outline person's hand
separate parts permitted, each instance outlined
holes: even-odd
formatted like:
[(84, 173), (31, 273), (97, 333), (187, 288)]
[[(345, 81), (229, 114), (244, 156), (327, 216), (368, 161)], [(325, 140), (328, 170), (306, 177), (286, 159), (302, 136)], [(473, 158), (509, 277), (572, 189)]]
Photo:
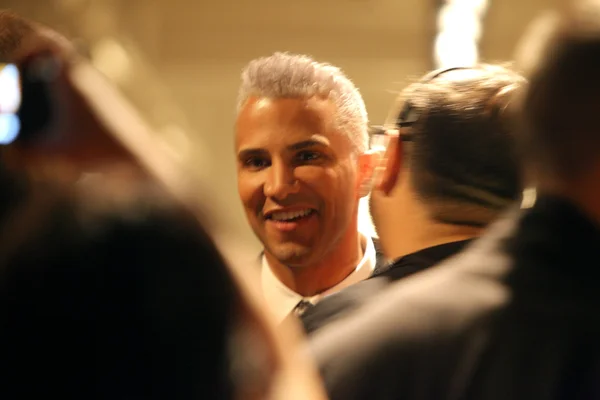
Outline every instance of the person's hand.
[(38, 54), (42, 52), (49, 52), (57, 55), (63, 58), (75, 53), (74, 47), (65, 37), (50, 29), (34, 22), (27, 20), (8, 10), (0, 10), (0, 62), (5, 63), (12, 63), (19, 64), (34, 54)]
[[(131, 122), (131, 110), (124, 110), (122, 104), (126, 103), (120, 94), (86, 60), (78, 56), (70, 42), (64, 37), (50, 29), (6, 11), (0, 11), (0, 63), (14, 63), (22, 69), (35, 65), (43, 65), (53, 73), (48, 74), (47, 86), (50, 99), (51, 115), (49, 123), (42, 130), (27, 133), (34, 139), (27, 140), (17, 137), (14, 143), (3, 147), (3, 162), (10, 167), (26, 170), (33, 174), (68, 180), (76, 179), (83, 172), (97, 171), (109, 166), (114, 169), (115, 165), (136, 169), (138, 161), (132, 151), (123, 142), (130, 125), (132, 130), (141, 129)], [(121, 118), (120, 123), (114, 123), (116, 118)]]

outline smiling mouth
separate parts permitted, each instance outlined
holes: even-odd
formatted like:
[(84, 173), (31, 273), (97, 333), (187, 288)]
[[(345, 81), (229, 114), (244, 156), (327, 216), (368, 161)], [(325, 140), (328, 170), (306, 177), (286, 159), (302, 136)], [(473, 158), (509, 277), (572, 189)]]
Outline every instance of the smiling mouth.
[(265, 217), (266, 220), (270, 220), (278, 222), (294, 222), (303, 218), (310, 216), (317, 212), (312, 209), (302, 209), (304, 210), (286, 211), (276, 211), (269, 214)]

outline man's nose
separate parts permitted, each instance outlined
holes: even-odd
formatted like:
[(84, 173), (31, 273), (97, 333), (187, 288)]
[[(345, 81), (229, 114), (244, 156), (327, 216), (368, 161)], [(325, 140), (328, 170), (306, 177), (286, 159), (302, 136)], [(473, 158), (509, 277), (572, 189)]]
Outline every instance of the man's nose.
[(290, 194), (297, 193), (299, 189), (299, 184), (294, 175), (294, 168), (281, 162), (274, 162), (269, 169), (267, 178), (264, 187), (264, 191), (265, 197), (269, 197), (277, 199), (283, 199)]

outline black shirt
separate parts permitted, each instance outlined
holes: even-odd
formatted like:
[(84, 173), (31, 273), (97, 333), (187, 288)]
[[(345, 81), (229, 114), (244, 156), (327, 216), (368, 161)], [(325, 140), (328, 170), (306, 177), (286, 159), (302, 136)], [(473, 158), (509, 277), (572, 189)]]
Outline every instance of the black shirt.
[(457, 256), (410, 280), (392, 285), (380, 297), (349, 317), (314, 336), (311, 344), (330, 398), (344, 400), (363, 399), (386, 400), (402, 399), (469, 400), (539, 399), (544, 400), (583, 400), (600, 398), (600, 330), (598, 276), (600, 260), (600, 228), (576, 207), (563, 199), (540, 196), (532, 209), (525, 211), (515, 209), (492, 225), (485, 234)]
[(382, 268), (377, 268), (371, 278), (326, 297), (313, 307), (306, 311), (301, 317), (306, 333), (311, 334), (325, 325), (346, 315), (356, 309), (373, 296), (380, 292), (383, 288), (391, 283), (428, 268), (461, 251), (471, 240), (465, 240), (438, 245), (424, 249), (397, 259)]

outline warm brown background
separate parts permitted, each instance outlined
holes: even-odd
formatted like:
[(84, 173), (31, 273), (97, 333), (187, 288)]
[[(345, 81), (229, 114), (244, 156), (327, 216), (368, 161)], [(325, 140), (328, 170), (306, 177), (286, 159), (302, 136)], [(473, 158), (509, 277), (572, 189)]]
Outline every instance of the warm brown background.
[[(0, 7), (9, 8), (55, 27), (72, 37), (81, 37), (93, 59), (123, 90), (153, 123), (168, 146), (202, 170), (214, 197), (219, 201), (214, 202), (226, 232), (239, 232), (243, 238), (252, 239), (237, 199), (232, 131), (239, 71), (249, 59), (279, 51), (303, 52), (342, 67), (362, 91), (373, 123), (382, 122), (397, 91), (412, 77), (416, 77), (432, 67), (432, 43), (436, 30), (435, 20), (438, 1), (432, 0), (103, 0), (0, 0)], [(480, 48), (483, 61), (511, 61), (515, 45), (527, 24), (538, 12), (555, 4), (560, 0), (494, 0), (488, 8)]]

